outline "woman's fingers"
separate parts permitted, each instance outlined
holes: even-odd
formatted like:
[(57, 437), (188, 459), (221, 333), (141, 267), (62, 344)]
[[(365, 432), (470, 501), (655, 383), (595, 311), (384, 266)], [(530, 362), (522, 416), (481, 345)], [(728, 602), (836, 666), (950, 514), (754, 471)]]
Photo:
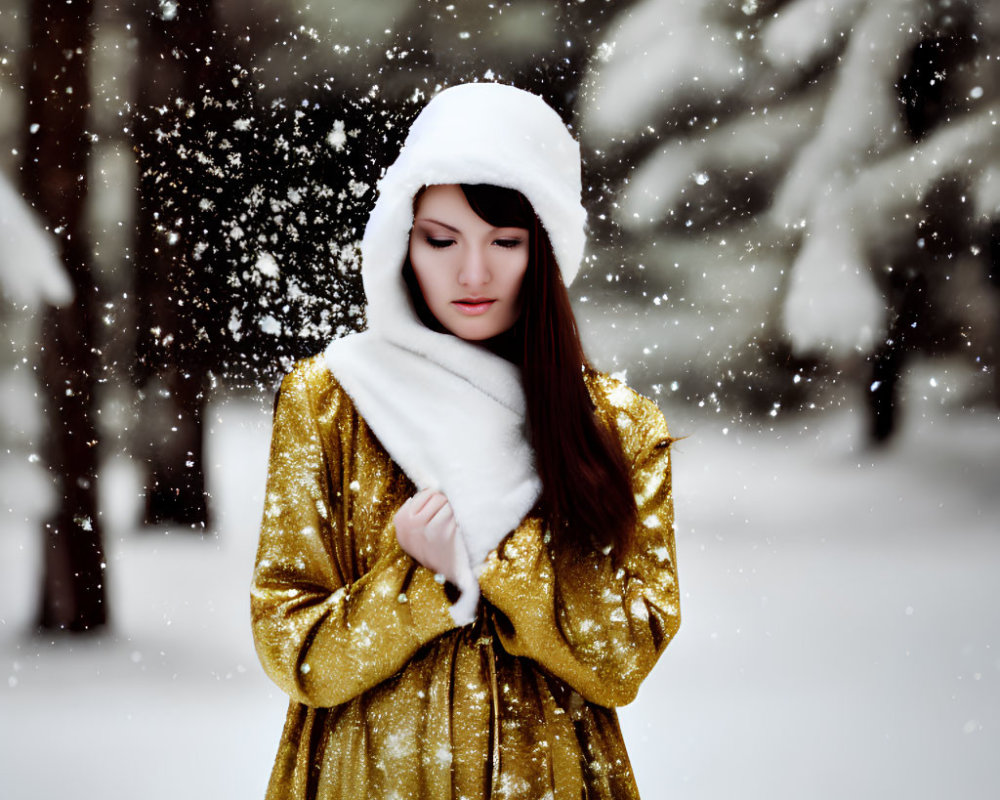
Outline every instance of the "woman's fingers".
[(451, 505), (445, 500), (444, 502), (428, 522), (428, 527), (440, 533), (446, 533), (455, 527), (454, 520), (454, 514)]
[(406, 501), (400, 508), (395, 517), (397, 539), (404, 550), (425, 567), (444, 574), (454, 582), (468, 569), (468, 557), (458, 529), (453, 510), (445, 495), (439, 491), (423, 490)]
[(410, 506), (410, 513), (417, 516), (435, 494), (434, 490), (427, 488), (418, 492), (407, 500), (403, 506)]
[(450, 540), (455, 535), (456, 527), (450, 507), (446, 504), (433, 518), (428, 521), (425, 530), (425, 536), (428, 544), (435, 548), (446, 549)]
[(415, 515), (417, 519), (426, 524), (436, 516), (443, 507), (448, 507), (448, 502), (446, 497), (440, 492), (432, 492), (424, 499)]

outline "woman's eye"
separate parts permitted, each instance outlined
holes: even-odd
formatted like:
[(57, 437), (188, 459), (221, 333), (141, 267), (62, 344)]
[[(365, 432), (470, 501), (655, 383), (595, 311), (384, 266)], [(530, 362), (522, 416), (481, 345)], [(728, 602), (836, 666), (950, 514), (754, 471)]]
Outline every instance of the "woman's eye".
[(499, 239), (495, 240), (495, 244), (503, 248), (514, 248), (518, 246), (522, 243), (522, 239), (510, 238), (503, 239)]
[(455, 240), (436, 238), (428, 236), (425, 238), (427, 243), (432, 247), (438, 249), (443, 249), (453, 244)]

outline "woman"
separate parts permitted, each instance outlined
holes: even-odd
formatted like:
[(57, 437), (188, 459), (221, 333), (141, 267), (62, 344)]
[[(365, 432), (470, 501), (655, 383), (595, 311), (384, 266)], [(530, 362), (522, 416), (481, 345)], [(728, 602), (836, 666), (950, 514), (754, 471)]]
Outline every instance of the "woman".
[(386, 173), (361, 246), (369, 330), (332, 343), (324, 354), (300, 363), (282, 384), (276, 407), (269, 476), (252, 596), (255, 641), (262, 664), (291, 700), (268, 798), (635, 798), (637, 792), (613, 707), (629, 702), (679, 625), (670, 489), (669, 434), (654, 404), (586, 366), (565, 288), (577, 271), (585, 242), (578, 147), (554, 111), (533, 94), (497, 84), (467, 84), (437, 94), (416, 119), (399, 157)]

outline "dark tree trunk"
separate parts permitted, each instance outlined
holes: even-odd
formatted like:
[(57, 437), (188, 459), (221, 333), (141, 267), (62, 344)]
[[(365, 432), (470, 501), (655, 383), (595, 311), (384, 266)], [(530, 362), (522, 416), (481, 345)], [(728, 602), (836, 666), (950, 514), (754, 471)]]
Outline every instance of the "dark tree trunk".
[(44, 553), (40, 625), (45, 628), (84, 631), (106, 623), (104, 559), (97, 506), (97, 435), (93, 420), (94, 392), (98, 365), (94, 345), (94, 281), (84, 220), (89, 149), (87, 139), (89, 29), (92, 7), (90, 0), (34, 0), (31, 5), (30, 38), (26, 68), (27, 132), (21, 176), (24, 194), (60, 238), (62, 257), (75, 288), (76, 302), (64, 308), (48, 308), (44, 317), (39, 374), (48, 429), (45, 454), (59, 491), (60, 507), (44, 527)]
[(911, 333), (918, 322), (927, 303), (926, 292), (926, 282), (917, 271), (904, 267), (891, 273), (892, 280), (888, 293), (888, 302), (892, 316), (885, 340), (877, 347), (872, 357), (871, 382), (868, 395), (870, 418), (869, 437), (874, 444), (882, 444), (888, 441), (896, 431), (899, 402), (899, 384), (905, 363), (913, 346)]
[(147, 400), (144, 424), (152, 429), (149, 434), (157, 436), (145, 457), (146, 472), (145, 523), (150, 524), (173, 522), (203, 530), (208, 522), (207, 494), (205, 485), (203, 443), (203, 420), (206, 396), (201, 382), (175, 365), (169, 365), (160, 373), (156, 389)]
[(137, 333), (136, 378), (145, 391), (141, 429), (147, 437), (145, 523), (174, 522), (204, 530), (209, 521), (203, 454), (203, 427), (209, 371), (218, 354), (208, 330), (218, 328), (218, 313), (210, 310), (216, 296), (226, 293), (217, 280), (210, 253), (203, 260), (198, 246), (220, 232), (211, 210), (225, 203), (200, 178), (204, 144), (215, 137), (219, 110), (220, 85), (227, 76), (223, 60), (215, 50), (216, 26), (212, 0), (200, 0), (179, 7), (175, 16), (164, 17), (152, 2), (137, 3), (136, 21), (140, 36), (137, 112), (132, 128), (140, 173), (135, 253), (136, 259), (135, 287), (140, 321)]
[[(963, 198), (970, 189), (958, 175), (948, 175), (938, 180), (927, 193), (911, 239), (916, 245), (898, 256), (887, 279), (886, 293), (891, 318), (886, 338), (873, 353), (869, 395), (870, 437), (874, 445), (889, 442), (899, 425), (900, 384), (907, 362), (914, 352), (938, 353), (958, 348), (963, 342), (958, 325), (941, 303), (945, 284), (953, 277), (955, 266), (954, 256), (961, 251), (970, 226)], [(957, 94), (945, 79), (961, 73), (961, 67), (974, 59), (976, 40), (967, 8), (949, 9), (942, 4), (934, 24), (936, 35), (921, 40), (913, 49), (895, 86), (911, 141), (920, 142), (955, 115), (963, 113), (967, 98)]]

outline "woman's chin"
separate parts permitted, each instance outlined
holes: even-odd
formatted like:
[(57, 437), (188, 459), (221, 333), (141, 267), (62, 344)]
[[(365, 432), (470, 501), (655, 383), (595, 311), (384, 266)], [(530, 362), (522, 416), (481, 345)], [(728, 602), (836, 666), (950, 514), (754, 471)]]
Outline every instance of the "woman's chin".
[(442, 323), (449, 332), (461, 339), (474, 342), (482, 342), (494, 338), (507, 331), (512, 326), (504, 320), (491, 319), (488, 315), (474, 317), (453, 317)]
[(453, 326), (448, 329), (455, 336), (464, 340), (472, 342), (483, 342), (500, 334), (492, 330), (484, 332), (480, 330), (470, 329), (471, 326)]

